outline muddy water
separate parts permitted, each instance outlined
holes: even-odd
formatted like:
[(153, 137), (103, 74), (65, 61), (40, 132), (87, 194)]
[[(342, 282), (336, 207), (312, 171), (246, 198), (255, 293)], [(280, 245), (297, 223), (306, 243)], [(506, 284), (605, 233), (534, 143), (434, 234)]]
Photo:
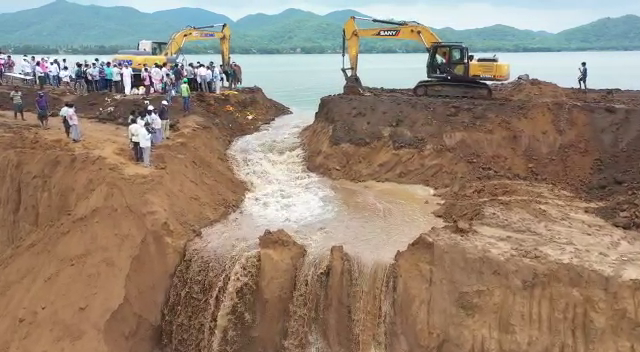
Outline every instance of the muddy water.
[(343, 245), (348, 252), (359, 257), (373, 257), (379, 260), (390, 260), (397, 250), (402, 249), (422, 231), (426, 231), (440, 222), (430, 214), (437, 206), (439, 200), (434, 197), (431, 189), (422, 186), (369, 182), (357, 184), (345, 181), (331, 181), (307, 171), (304, 161), (304, 152), (300, 147), (299, 132), (313, 121), (313, 115), (298, 112), (279, 119), (259, 132), (239, 139), (233, 144), (229, 151), (236, 173), (249, 185), (250, 190), (240, 210), (226, 221), (204, 230), (204, 237), (216, 251), (227, 246), (253, 248), (257, 245), (257, 238), (267, 229), (283, 229), (291, 234), (311, 252), (325, 252), (334, 245)]
[[(257, 133), (237, 140), (228, 151), (236, 172), (249, 186), (250, 190), (240, 209), (225, 221), (203, 230), (202, 237), (189, 244), (185, 260), (177, 270), (163, 318), (163, 343), (171, 352), (230, 351), (292, 352), (323, 351), (384, 351), (387, 316), (391, 305), (389, 268), (396, 252), (405, 248), (420, 233), (441, 224), (431, 213), (439, 202), (430, 188), (371, 182), (359, 183), (329, 181), (307, 171), (298, 135), (314, 119), (312, 115), (298, 112), (277, 120)], [(270, 246), (257, 240), (267, 230), (285, 229), (300, 245), (279, 238)]]

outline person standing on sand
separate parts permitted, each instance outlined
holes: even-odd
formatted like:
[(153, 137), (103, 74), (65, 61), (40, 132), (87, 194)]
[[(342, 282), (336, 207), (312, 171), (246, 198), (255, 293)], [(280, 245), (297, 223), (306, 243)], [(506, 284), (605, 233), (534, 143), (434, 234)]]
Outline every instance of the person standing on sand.
[(129, 122), (128, 135), (135, 162), (142, 162), (143, 158), (142, 157), (142, 150), (141, 150), (139, 137), (140, 131), (143, 127), (138, 124), (135, 116), (136, 114), (135, 110), (133, 110), (130, 117)]
[(122, 70), (122, 80), (124, 88), (124, 91), (125, 95), (130, 95), (131, 93), (132, 84), (133, 72), (131, 68), (126, 64), (125, 64), (123, 69)]
[(237, 63), (233, 62), (231, 66), (232, 73), (234, 78), (233, 83), (233, 88), (237, 88), (241, 87), (242, 83), (242, 71), (241, 67)]
[(41, 125), (42, 129), (48, 129), (48, 108), (49, 110), (48, 102), (43, 92), (39, 92), (36, 101), (37, 118)]
[(70, 103), (69, 108), (67, 112), (67, 119), (70, 126), (70, 132), (72, 141), (76, 143), (81, 141), (81, 133), (79, 127), (79, 120), (75, 110), (75, 107), (73, 103)]
[(183, 111), (186, 113), (190, 111), (190, 103), (191, 91), (189, 85), (189, 79), (185, 78), (180, 88), (181, 95), (183, 102)]
[(161, 129), (163, 138), (169, 139), (169, 116), (168, 105), (169, 105), (167, 101), (162, 101), (160, 111), (159, 109), (158, 115), (161, 122)]
[(22, 121), (26, 121), (24, 117), (24, 113), (22, 96), (22, 92), (20, 91), (18, 86), (14, 86), (14, 90), (10, 93), (10, 97), (13, 103), (14, 117), (17, 121), (18, 112), (21, 116)]
[(213, 69), (212, 76), (213, 80), (214, 90), (216, 94), (220, 94), (221, 90), (221, 72), (217, 65), (216, 67), (214, 64)]
[(120, 65), (116, 65), (114, 64), (112, 69), (113, 83), (115, 93), (119, 94), (122, 93), (121, 82), (122, 82), (121, 69)]
[(145, 93), (144, 94), (145, 98), (148, 98), (150, 96), (151, 88), (151, 76), (149, 72), (149, 69), (145, 67), (142, 72), (141, 75), (145, 89)]
[(113, 69), (110, 62), (107, 62), (104, 69), (105, 73), (105, 90), (108, 90), (110, 93), (113, 92)]
[(582, 85), (584, 82), (584, 89), (587, 90), (587, 75), (588, 77), (586, 62), (582, 62), (581, 65), (581, 67), (579, 69), (580, 74), (578, 78), (579, 88), (582, 89)]
[(60, 71), (59, 78), (63, 87), (69, 88), (71, 87), (70, 82), (70, 72), (67, 66), (64, 66), (62, 70)]
[(37, 61), (35, 67), (35, 76), (40, 89), (40, 90), (44, 90), (44, 86), (46, 82), (45, 74), (39, 61)]
[(144, 166), (149, 167), (151, 166), (150, 162), (151, 156), (151, 135), (150, 131), (149, 131), (151, 127), (149, 123), (145, 121), (144, 127), (140, 127), (138, 130), (138, 135), (140, 147), (142, 150), (142, 154)]
[(67, 117), (69, 110), (70, 103), (65, 103), (65, 105), (58, 114), (61, 116), (66, 136), (68, 139), (70, 136), (70, 126)]

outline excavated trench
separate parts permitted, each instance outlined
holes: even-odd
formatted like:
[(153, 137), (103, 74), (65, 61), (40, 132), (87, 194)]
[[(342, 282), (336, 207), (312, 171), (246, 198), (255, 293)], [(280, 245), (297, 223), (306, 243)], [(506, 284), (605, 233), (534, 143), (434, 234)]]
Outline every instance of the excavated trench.
[[(507, 85), (494, 102), (419, 101), (400, 91), (379, 91), (368, 97), (337, 96), (324, 98), (313, 123), (302, 132), (303, 151), (297, 134), (310, 122), (310, 117), (298, 114), (279, 119), (261, 132), (237, 140), (230, 151), (237, 172), (251, 188), (241, 208), (227, 220), (204, 230), (201, 236), (189, 244), (183, 263), (177, 268), (162, 320), (163, 347), (172, 352), (229, 351), (283, 352), (458, 351), (637, 351), (640, 347), (640, 308), (640, 244), (635, 231), (625, 231), (637, 225), (639, 134), (637, 94), (596, 92), (597, 96), (581, 96), (538, 81)], [(310, 169), (337, 181), (330, 181), (306, 171), (305, 156)], [(426, 184), (439, 188), (436, 198)], [(390, 181), (407, 184), (374, 183), (370, 181)]]

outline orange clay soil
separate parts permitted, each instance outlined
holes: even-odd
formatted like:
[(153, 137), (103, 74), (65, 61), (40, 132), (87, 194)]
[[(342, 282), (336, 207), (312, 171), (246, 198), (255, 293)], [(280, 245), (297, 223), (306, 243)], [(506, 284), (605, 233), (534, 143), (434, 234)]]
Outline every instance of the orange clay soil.
[(498, 86), (493, 100), (420, 99), (403, 90), (372, 90), (370, 96), (335, 95), (323, 98), (314, 123), (303, 131), (303, 141), (308, 153), (308, 169), (337, 179), (342, 178), (359, 181), (372, 180), (422, 184), (438, 188), (446, 188), (460, 183), (500, 180), (528, 181), (552, 185), (589, 199), (606, 202), (596, 213), (624, 228), (640, 228), (640, 214), (636, 205), (640, 188), (640, 91), (590, 91), (587, 95), (577, 90), (561, 88), (553, 84), (536, 80), (518, 81)]
[[(34, 114), (27, 113), (28, 122), (14, 121), (4, 98), (0, 99), (0, 105), (4, 110), (0, 120), (0, 229), (0, 352), (66, 351), (91, 352), (153, 351), (158, 341), (161, 309), (174, 271), (182, 256), (185, 243), (204, 226), (208, 225), (236, 209), (244, 196), (245, 186), (234, 175), (225, 153), (227, 147), (235, 137), (257, 130), (261, 125), (288, 111), (285, 107), (269, 99), (256, 87), (222, 97), (196, 96), (193, 116), (180, 116), (178, 101), (172, 116), (181, 123), (171, 138), (152, 152), (152, 170), (134, 164), (130, 161), (126, 128), (112, 123), (101, 123), (89, 118), (98, 118), (100, 109), (121, 114), (142, 101), (105, 95), (79, 98), (77, 104), (85, 140), (74, 145), (65, 139), (60, 118), (50, 117), (51, 130), (39, 130)], [(73, 96), (53, 92), (55, 111), (60, 110), (62, 100), (74, 100)], [(122, 116), (115, 116), (107, 121), (122, 122)], [(5, 98), (9, 92), (3, 91), (0, 96)]]

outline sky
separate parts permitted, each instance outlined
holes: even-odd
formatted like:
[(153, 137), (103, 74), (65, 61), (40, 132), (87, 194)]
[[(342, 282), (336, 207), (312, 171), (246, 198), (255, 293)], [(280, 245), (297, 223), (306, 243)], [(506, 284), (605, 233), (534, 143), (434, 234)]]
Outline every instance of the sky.
[[(497, 24), (503, 24), (522, 29), (541, 30), (556, 32), (584, 24), (603, 17), (616, 17), (628, 14), (640, 15), (640, 0), (459, 0), (455, 1), (415, 0), (289, 0), (266, 1), (262, 0), (242, 0), (242, 7), (233, 6), (236, 2), (221, 2), (206, 0), (182, 0), (178, 2), (174, 0), (68, 0), (82, 4), (92, 4), (106, 6), (130, 6), (145, 12), (150, 12), (178, 7), (198, 7), (226, 15), (235, 20), (248, 14), (260, 12), (270, 14), (278, 13), (288, 8), (297, 8), (323, 14), (348, 7), (371, 16), (381, 18), (394, 18), (402, 20), (414, 20), (435, 28), (448, 27), (459, 29), (477, 28)], [(44, 5), (52, 0), (3, 1), (0, 12), (12, 12)]]

